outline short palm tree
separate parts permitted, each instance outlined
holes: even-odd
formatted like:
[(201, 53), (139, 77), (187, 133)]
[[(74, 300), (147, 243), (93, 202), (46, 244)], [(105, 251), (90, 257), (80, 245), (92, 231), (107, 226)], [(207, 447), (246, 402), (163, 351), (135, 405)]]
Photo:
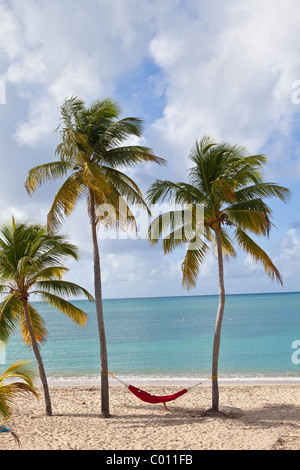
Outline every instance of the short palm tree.
[(45, 323), (33, 305), (29, 303), (30, 296), (37, 296), (66, 315), (77, 324), (82, 327), (87, 323), (87, 314), (62, 297), (82, 295), (92, 301), (93, 297), (83, 288), (73, 283), (63, 280), (63, 276), (68, 270), (62, 263), (71, 258), (78, 260), (78, 248), (68, 242), (65, 237), (61, 235), (49, 234), (46, 227), (29, 223), (16, 222), (12, 217), (12, 221), (3, 225), (0, 231), (0, 293), (5, 296), (0, 305), (0, 339), (6, 344), (11, 334), (18, 325), (26, 345), (32, 348), (37, 361), (40, 378), (44, 389), (46, 412), (48, 416), (52, 415), (52, 409), (46, 375), (40, 351), (40, 344), (46, 341), (47, 333)]
[[(172, 210), (167, 214), (162, 214), (153, 221), (149, 228), (149, 237), (152, 244), (156, 243), (160, 237), (164, 237), (163, 242), (164, 253), (170, 253), (177, 246), (186, 246), (187, 250), (182, 263), (183, 285), (188, 290), (196, 285), (198, 273), (211, 245), (216, 248), (218, 261), (219, 283), (219, 303), (214, 336), (212, 367), (212, 376), (215, 378), (212, 383), (212, 411), (219, 412), (218, 367), (221, 329), (225, 303), (224, 270), (223, 263), (224, 257), (237, 256), (231, 236), (231, 231), (238, 246), (252, 256), (255, 261), (262, 263), (268, 276), (282, 283), (281, 275), (266, 252), (249, 236), (249, 232), (257, 236), (267, 236), (271, 228), (271, 211), (264, 199), (270, 197), (278, 197), (284, 201), (288, 198), (289, 190), (274, 183), (263, 182), (262, 166), (268, 161), (264, 155), (250, 155), (245, 148), (224, 143), (216, 144), (211, 137), (204, 136), (192, 149), (189, 157), (194, 165), (189, 171), (189, 183), (157, 180), (149, 189), (147, 195), (149, 201), (153, 204), (168, 198), (177, 204), (187, 205), (190, 215), (186, 228), (182, 210)], [(204, 221), (200, 224), (197, 215), (197, 205), (204, 207)], [(166, 219), (170, 232), (165, 238)], [(155, 233), (155, 239), (151, 234)]]
[[(41, 165), (30, 170), (25, 185), (31, 195), (43, 182), (52, 181), (58, 178), (66, 177), (65, 181), (56, 194), (48, 216), (48, 228), (51, 230), (59, 227), (64, 217), (70, 215), (79, 200), (83, 197), (87, 199), (88, 211), (91, 226), (93, 250), (95, 298), (100, 344), (101, 374), (101, 406), (102, 416), (107, 419), (110, 415), (109, 408), (108, 367), (107, 352), (102, 299), (102, 291), (99, 249), (97, 237), (97, 227), (101, 222), (109, 227), (117, 220), (120, 228), (125, 228), (128, 221), (134, 222), (134, 218), (128, 204), (135, 204), (147, 208), (140, 189), (133, 180), (120, 170), (120, 167), (132, 167), (144, 162), (153, 162), (164, 165), (164, 160), (153, 155), (151, 149), (141, 146), (125, 145), (128, 138), (142, 135), (142, 121), (137, 118), (126, 118), (119, 120), (120, 110), (118, 104), (112, 99), (96, 101), (88, 109), (83, 102), (75, 97), (64, 101), (61, 107), (61, 125), (57, 128), (61, 130), (61, 141), (56, 150), (59, 160)], [(108, 210), (110, 217), (103, 217)], [(125, 212), (120, 209), (120, 205), (125, 208)]]
[[(35, 372), (30, 362), (31, 361), (18, 361), (10, 366), (5, 372), (0, 375), (0, 415), (5, 420), (9, 419), (12, 413), (14, 400), (16, 396), (23, 394), (33, 394), (38, 400), (38, 395), (33, 384), (33, 380), (35, 376)], [(14, 380), (19, 379), (18, 382)]]

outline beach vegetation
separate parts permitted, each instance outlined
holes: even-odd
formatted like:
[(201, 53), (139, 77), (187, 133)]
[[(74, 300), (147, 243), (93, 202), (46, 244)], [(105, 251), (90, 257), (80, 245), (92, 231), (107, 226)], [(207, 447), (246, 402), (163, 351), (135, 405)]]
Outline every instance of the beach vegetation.
[(18, 361), (13, 364), (4, 372), (0, 376), (0, 415), (2, 419), (7, 420), (11, 417), (13, 410), (13, 406), (15, 398), (20, 395), (32, 395), (39, 399), (38, 395), (33, 382), (36, 375), (36, 371), (31, 362), (32, 361), (23, 360), (22, 361)]
[[(269, 255), (261, 247), (255, 238), (268, 236), (272, 227), (272, 211), (265, 201), (268, 198), (278, 198), (283, 201), (287, 201), (290, 190), (275, 183), (264, 181), (263, 168), (267, 162), (266, 155), (250, 155), (247, 149), (241, 146), (215, 142), (210, 136), (203, 136), (201, 140), (196, 142), (189, 155), (191, 166), (188, 171), (188, 182), (177, 182), (156, 180), (147, 192), (147, 200), (153, 204), (167, 199), (180, 208), (169, 211), (166, 218), (163, 213), (153, 220), (149, 227), (149, 242), (154, 245), (162, 237), (164, 253), (170, 253), (177, 247), (183, 247), (185, 254), (181, 263), (183, 288), (190, 289), (196, 286), (198, 275), (210, 249), (215, 253), (218, 261), (219, 303), (215, 326), (212, 359), (212, 412), (219, 412), (219, 396), (218, 371), (221, 331), (225, 304), (224, 259), (237, 256), (237, 247), (252, 257), (254, 261), (263, 265), (267, 275), (282, 284), (282, 277)], [(189, 223), (185, 224), (183, 205), (189, 208)], [(197, 217), (197, 206), (203, 207), (203, 218)], [(153, 233), (159, 234), (155, 239)]]
[(23, 339), (27, 346), (33, 350), (38, 365), (38, 369), (44, 392), (46, 411), (47, 416), (52, 416), (52, 408), (46, 374), (40, 350), (40, 346), (47, 340), (47, 331), (45, 322), (30, 299), (39, 299), (65, 314), (74, 322), (82, 328), (87, 322), (88, 318), (86, 313), (65, 298), (82, 296), (93, 302), (93, 296), (85, 289), (76, 284), (62, 279), (68, 270), (64, 263), (71, 259), (78, 260), (78, 248), (67, 240), (65, 236), (47, 231), (46, 227), (28, 222), (18, 222), (13, 218), (8, 222), (3, 224), (0, 230), (0, 291), (3, 297), (0, 306), (0, 339), (5, 345), (12, 334), (18, 326)]

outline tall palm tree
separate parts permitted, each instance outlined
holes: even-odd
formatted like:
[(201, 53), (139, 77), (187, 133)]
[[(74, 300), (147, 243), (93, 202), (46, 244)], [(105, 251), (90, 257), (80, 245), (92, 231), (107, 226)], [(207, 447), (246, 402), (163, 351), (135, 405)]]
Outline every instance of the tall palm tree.
[[(97, 237), (97, 225), (102, 223), (109, 227), (114, 224), (114, 213), (120, 228), (125, 229), (127, 221), (134, 221), (134, 217), (128, 204), (137, 204), (148, 209), (139, 188), (133, 180), (124, 173), (120, 171), (119, 167), (132, 167), (143, 162), (154, 162), (158, 164), (165, 164), (164, 160), (153, 155), (152, 150), (142, 146), (125, 145), (128, 138), (142, 135), (142, 121), (137, 118), (126, 118), (119, 120), (120, 110), (118, 104), (112, 99), (96, 101), (87, 109), (84, 102), (75, 97), (64, 101), (61, 107), (61, 122), (58, 128), (61, 132), (61, 141), (57, 147), (56, 152), (59, 160), (41, 165), (30, 170), (25, 185), (30, 194), (45, 182), (54, 180), (62, 177), (66, 177), (65, 181), (56, 194), (48, 216), (48, 229), (54, 229), (59, 227), (63, 220), (64, 216), (69, 216), (76, 206), (77, 202), (84, 196), (87, 200), (92, 237), (94, 268), (94, 279), (96, 310), (100, 343), (101, 375), (101, 410), (103, 418), (108, 418), (110, 414), (109, 409), (108, 366), (106, 340), (103, 311), (101, 275), (99, 249)], [(110, 217), (104, 217), (104, 212), (112, 208)], [(106, 208), (102, 214), (99, 210), (104, 204)], [(126, 213), (120, 209), (120, 201)]]
[[(18, 361), (11, 365), (5, 372), (0, 375), (0, 416), (6, 420), (11, 417), (13, 401), (17, 395), (28, 394), (33, 394), (38, 400), (38, 395), (33, 385), (33, 381), (35, 374), (30, 361)], [(21, 379), (16, 382), (15, 379)]]
[(40, 378), (44, 389), (46, 412), (48, 416), (52, 416), (52, 409), (47, 379), (40, 351), (40, 344), (46, 341), (47, 333), (45, 323), (37, 311), (29, 301), (31, 296), (39, 296), (41, 300), (46, 302), (68, 316), (72, 320), (82, 328), (87, 322), (87, 314), (60, 296), (75, 296), (82, 295), (92, 301), (93, 297), (83, 288), (73, 283), (63, 280), (63, 276), (68, 270), (62, 263), (69, 258), (78, 259), (77, 248), (66, 240), (62, 235), (49, 234), (46, 227), (29, 223), (16, 222), (13, 217), (11, 222), (2, 225), (0, 232), (0, 293), (6, 295), (0, 304), (0, 339), (6, 344), (11, 334), (18, 325), (26, 345), (32, 348), (37, 361)]
[[(250, 155), (245, 148), (224, 143), (218, 144), (206, 135), (192, 147), (189, 157), (194, 165), (189, 171), (189, 182), (172, 183), (174, 182), (157, 180), (148, 190), (147, 197), (152, 204), (167, 198), (180, 205), (188, 205), (190, 216), (185, 226), (184, 213), (181, 209), (172, 210), (167, 214), (162, 214), (151, 223), (149, 229), (149, 237), (152, 244), (156, 243), (160, 237), (164, 237), (167, 223), (171, 231), (163, 240), (164, 253), (169, 253), (177, 246), (186, 246), (187, 250), (182, 263), (183, 285), (188, 290), (196, 285), (198, 273), (211, 245), (215, 247), (217, 252), (219, 280), (219, 303), (214, 336), (212, 364), (212, 374), (215, 378), (212, 383), (212, 411), (219, 412), (218, 366), (221, 331), (225, 302), (224, 271), (223, 261), (225, 257), (236, 256), (236, 252), (230, 232), (236, 240), (238, 246), (252, 256), (255, 261), (262, 263), (268, 276), (282, 283), (281, 275), (266, 252), (249, 236), (249, 232), (257, 236), (267, 236), (272, 226), (271, 219), (271, 211), (264, 199), (270, 197), (277, 197), (284, 201), (289, 197), (289, 190), (274, 183), (264, 182), (262, 168), (267, 161), (264, 155)], [(204, 208), (204, 220), (201, 224), (197, 215), (197, 204)], [(150, 235), (155, 233), (155, 239)]]

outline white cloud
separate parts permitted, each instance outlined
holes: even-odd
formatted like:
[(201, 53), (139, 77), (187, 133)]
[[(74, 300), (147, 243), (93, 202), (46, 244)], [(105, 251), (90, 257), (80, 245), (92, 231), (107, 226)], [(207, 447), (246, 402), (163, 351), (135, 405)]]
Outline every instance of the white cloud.
[[(166, 24), (163, 32), (155, 37), (150, 44), (150, 51), (154, 60), (161, 69), (165, 79), (167, 103), (164, 110), (164, 116), (156, 121), (153, 131), (162, 133), (170, 143), (176, 142), (178, 153), (186, 154), (196, 139), (201, 137), (203, 133), (208, 133), (220, 140), (228, 140), (248, 146), (251, 152), (261, 151), (271, 138), (279, 145), (282, 139), (288, 140), (293, 129), (293, 115), (300, 111), (291, 101), (293, 81), (300, 77), (299, 55), (300, 47), (297, 22), (300, 12), (300, 4), (295, 0), (284, 2), (265, 0), (264, 2), (254, 1), (227, 2), (227, 15), (207, 6), (203, 17), (203, 2), (193, 3), (197, 18), (191, 18)], [(223, 22), (216, 33), (213, 24), (222, 18)], [(285, 159), (285, 165), (294, 163)], [(210, 21), (213, 15), (214, 21)]]
[(28, 83), (41, 83), (45, 82), (46, 74), (46, 65), (42, 56), (40, 53), (28, 52), (26, 51), (21, 59), (12, 63), (8, 69), (6, 74), (4, 75), (4, 79), (12, 83), (19, 83), (23, 84)]
[(299, 281), (300, 275), (300, 238), (298, 237), (296, 229), (289, 229), (285, 237), (282, 241), (280, 245), (280, 252), (275, 259), (275, 263), (277, 263), (280, 271), (285, 278), (292, 278)]

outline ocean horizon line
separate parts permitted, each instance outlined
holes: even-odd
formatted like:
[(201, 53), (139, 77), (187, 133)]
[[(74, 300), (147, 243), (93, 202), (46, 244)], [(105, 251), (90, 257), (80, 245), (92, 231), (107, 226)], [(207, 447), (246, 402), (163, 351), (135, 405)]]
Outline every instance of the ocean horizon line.
[[(110, 301), (131, 300), (138, 300), (157, 299), (161, 299), (184, 298), (194, 298), (219, 297), (219, 294), (195, 294), (191, 295), (185, 294), (187, 295), (180, 295), (152, 296), (130, 297), (118, 297), (112, 298), (114, 297), (103, 298), (102, 301)], [(255, 296), (262, 295), (260, 296), (269, 295), (283, 295), (300, 294), (300, 291), (295, 291), (279, 292), (273, 291), (275, 292), (262, 292), (240, 293), (227, 293), (225, 297), (248, 296)], [(72, 298), (68, 301), (75, 302), (86, 302), (88, 299), (80, 298)], [(39, 303), (44, 302), (41, 300), (34, 300), (30, 303)]]

